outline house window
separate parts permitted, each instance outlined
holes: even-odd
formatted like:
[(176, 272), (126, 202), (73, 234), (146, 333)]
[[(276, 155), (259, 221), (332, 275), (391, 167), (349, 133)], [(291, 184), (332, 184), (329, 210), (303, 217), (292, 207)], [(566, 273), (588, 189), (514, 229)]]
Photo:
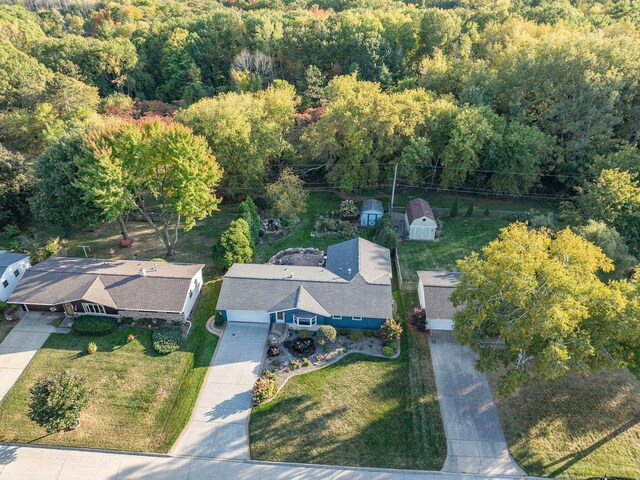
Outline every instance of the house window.
[(354, 317), (356, 316), (352, 317), (352, 320), (357, 321), (361, 321), (362, 319), (361, 315), (360, 317)]
[(2, 285), (5, 287), (3, 288), (7, 288), (9, 286), (9, 282), (5, 279), (4, 281), (3, 279)]
[(190, 290), (189, 293), (189, 298), (191, 299), (193, 295), (193, 290)]
[(103, 305), (88, 303), (82, 303), (83, 309), (85, 313), (101, 314), (99, 313), (104, 314), (106, 313), (105, 308)]
[(338, 320), (342, 319), (342, 316), (340, 315), (332, 315), (332, 319)]
[(285, 312), (277, 312), (276, 315), (276, 319), (280, 321), (281, 321), (285, 319)]
[(194, 282), (195, 287), (197, 288), (199, 285), (199, 280), (196, 278)]
[(295, 325), (308, 327), (315, 326), (317, 323), (317, 318), (316, 316), (310, 317), (299, 317), (294, 315), (293, 318), (293, 322)]
[(19, 269), (17, 269), (13, 272), (15, 277), (17, 277), (21, 274), (20, 273)]

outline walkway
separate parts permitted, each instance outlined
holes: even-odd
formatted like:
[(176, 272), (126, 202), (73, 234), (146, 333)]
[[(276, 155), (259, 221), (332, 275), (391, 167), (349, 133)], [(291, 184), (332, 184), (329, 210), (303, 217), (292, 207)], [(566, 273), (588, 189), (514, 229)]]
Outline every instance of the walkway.
[(509, 454), (490, 389), (485, 376), (474, 368), (475, 356), (467, 347), (463, 347), (454, 340), (451, 332), (437, 331), (432, 334), (430, 342), (433, 365), (441, 410), (447, 438), (448, 455), (443, 468), (444, 472), (477, 473), (493, 475), (525, 475)]
[(172, 449), (171, 453), (199, 457), (234, 459), (249, 459), (248, 421), (251, 409), (251, 390), (259, 373), (270, 325), (241, 323), (229, 323), (221, 339), (196, 404), (191, 420)]
[(23, 313), (22, 318), (0, 344), (0, 402), (17, 380), (38, 350), (55, 330), (51, 322), (61, 316), (46, 313), (34, 312)]

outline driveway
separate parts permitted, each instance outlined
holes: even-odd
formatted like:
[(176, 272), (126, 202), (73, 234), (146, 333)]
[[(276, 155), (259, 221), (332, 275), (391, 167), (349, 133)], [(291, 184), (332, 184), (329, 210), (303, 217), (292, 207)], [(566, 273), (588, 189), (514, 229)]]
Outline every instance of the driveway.
[(447, 440), (448, 452), (443, 471), (448, 472), (496, 475), (524, 475), (524, 473), (510, 456), (490, 389), (485, 375), (478, 372), (473, 365), (477, 356), (467, 347), (463, 347), (454, 340), (451, 332), (435, 331), (430, 340), (431, 352), (439, 399)]
[(269, 324), (229, 323), (219, 343), (203, 387), (200, 393), (191, 419), (172, 449), (172, 454), (202, 457), (232, 459), (249, 459), (248, 423), (251, 409), (251, 393), (253, 385), (258, 376), (264, 353), (269, 328)]
[(0, 402), (17, 380), (38, 350), (56, 328), (50, 323), (61, 316), (60, 314), (54, 315), (48, 313), (34, 312), (28, 312), (23, 314), (22, 318), (0, 344)]

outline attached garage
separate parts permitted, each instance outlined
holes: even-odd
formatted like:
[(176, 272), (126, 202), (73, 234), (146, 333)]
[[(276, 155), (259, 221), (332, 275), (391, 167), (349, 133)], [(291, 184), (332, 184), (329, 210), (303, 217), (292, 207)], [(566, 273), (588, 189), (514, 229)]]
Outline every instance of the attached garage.
[(425, 199), (417, 198), (408, 202), (405, 211), (405, 229), (410, 240), (434, 240), (436, 235), (437, 225), (435, 216), (429, 204)]
[(450, 296), (458, 283), (460, 274), (457, 272), (446, 272), (418, 271), (419, 280), (418, 285), (418, 294), (421, 307), (425, 310), (427, 322), (427, 328), (434, 330), (453, 330), (453, 314), (460, 309), (456, 307), (450, 302)]
[(270, 316), (268, 312), (261, 311), (241, 310), (226, 310), (226, 320), (230, 322), (257, 323), (270, 324)]

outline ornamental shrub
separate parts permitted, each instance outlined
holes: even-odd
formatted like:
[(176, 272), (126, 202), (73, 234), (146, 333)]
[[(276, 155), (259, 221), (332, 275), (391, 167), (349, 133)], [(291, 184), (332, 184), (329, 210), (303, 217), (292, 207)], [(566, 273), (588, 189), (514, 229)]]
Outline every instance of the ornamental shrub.
[(213, 248), (213, 259), (226, 268), (230, 268), (235, 263), (246, 263), (251, 261), (253, 254), (253, 245), (250, 227), (246, 220), (242, 218), (238, 218), (237, 220), (233, 220), (226, 231), (222, 234), (218, 243)]
[(302, 339), (306, 339), (311, 338), (311, 332), (308, 330), (302, 330), (298, 331), (298, 337)]
[(470, 203), (467, 209), (465, 217), (472, 217), (474, 213), (474, 204), (472, 203)]
[(30, 390), (31, 400), (27, 417), (42, 427), (49, 433), (54, 433), (77, 424), (81, 411), (89, 404), (91, 392), (86, 388), (84, 379), (67, 371), (63, 371), (53, 376), (42, 377)]
[(214, 324), (215, 326), (219, 327), (223, 325), (225, 321), (223, 316), (221, 312), (217, 312), (215, 315)]
[(457, 217), (458, 216), (459, 208), (459, 200), (457, 196), (453, 204), (450, 211), (450, 217), (453, 218)]
[(339, 335), (344, 336), (348, 336), (351, 332), (352, 331), (348, 328), (340, 328), (337, 330)]
[(261, 403), (266, 401), (274, 397), (277, 392), (278, 387), (278, 383), (276, 379), (271, 375), (266, 375), (257, 379), (253, 387), (252, 393), (252, 397), (253, 401), (257, 403)]
[(94, 354), (98, 349), (97, 344), (94, 342), (89, 342), (87, 348), (87, 353), (90, 354)]
[(359, 330), (353, 329), (349, 335), (349, 339), (354, 342), (359, 342), (361, 339), (362, 341), (362, 332)]
[(399, 340), (403, 330), (402, 326), (395, 320), (390, 318), (386, 320), (384, 324), (380, 328), (381, 337), (385, 343), (390, 343)]
[(374, 238), (375, 243), (376, 243), (391, 250), (396, 249), (398, 242), (397, 236), (393, 228), (389, 226), (385, 226), (377, 232)]
[(317, 331), (316, 336), (316, 341), (318, 345), (324, 345), (329, 343), (333, 343), (336, 339), (337, 335), (336, 329), (332, 326), (328, 325), (321, 325)]
[(389, 345), (387, 345), (382, 348), (382, 354), (385, 356), (390, 357), (394, 355), (394, 348)]
[(412, 323), (416, 325), (420, 330), (425, 330), (426, 326), (426, 313), (424, 309), (420, 307), (415, 307), (409, 312), (409, 317)]
[(349, 220), (357, 218), (359, 215), (359, 210), (357, 206), (353, 200), (347, 199), (340, 202), (340, 217), (343, 219)]
[(73, 323), (72, 328), (73, 332), (79, 335), (86, 336), (103, 336), (115, 332), (118, 327), (118, 322), (116, 318), (111, 317), (86, 315), (78, 317)]
[(168, 354), (178, 350), (182, 347), (183, 341), (181, 331), (175, 328), (159, 328), (153, 332), (152, 338), (154, 350), (161, 354)]
[(240, 203), (238, 211), (239, 211), (239, 217), (244, 219), (248, 223), (253, 244), (255, 245), (259, 238), (260, 230), (261, 226), (259, 213), (256, 205), (253, 201), (251, 197), (247, 197), (244, 201)]

